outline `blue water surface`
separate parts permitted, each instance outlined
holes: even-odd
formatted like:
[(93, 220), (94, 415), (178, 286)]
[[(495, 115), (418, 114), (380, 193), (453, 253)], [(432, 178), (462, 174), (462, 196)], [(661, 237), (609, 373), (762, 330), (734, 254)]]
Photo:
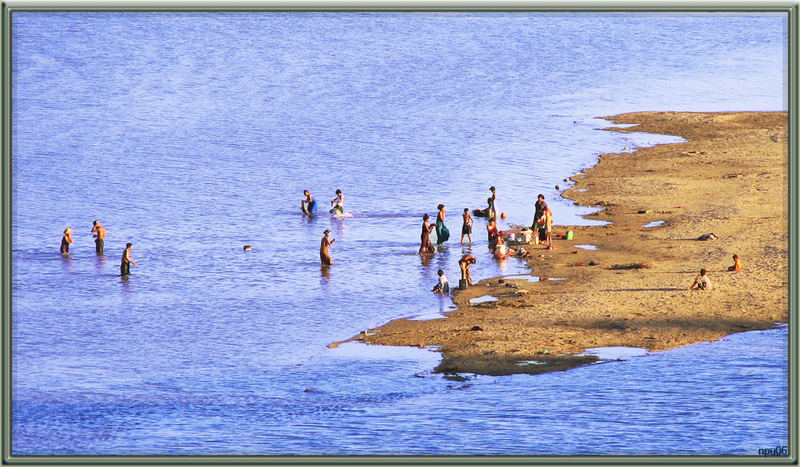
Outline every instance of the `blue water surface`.
[[(326, 345), (399, 317), (439, 314), (453, 308), (450, 299), (429, 293), (440, 268), (457, 280), (457, 259), (468, 251), (478, 256), (474, 279), (527, 272), (518, 259), (496, 262), (488, 254), (484, 220), (476, 220), (473, 246), (459, 245), (461, 210), (485, 207), (490, 185), (497, 186), (497, 209), (509, 215), (501, 227), (530, 223), (537, 193), (545, 194), (557, 224), (589, 223), (579, 216), (592, 211), (558, 197), (564, 179), (595, 163), (601, 153), (681, 140), (675, 137), (597, 131), (609, 123), (595, 118), (631, 111), (786, 110), (788, 16), (777, 14), (271, 12), (29, 12), (12, 12), (12, 450), (14, 455), (329, 454), (555, 454), (756, 454), (758, 449), (788, 443), (786, 328), (735, 335), (721, 341), (557, 373), (450, 381), (432, 373), (440, 354), (426, 350)], [(422, 213), (435, 215), (437, 203), (446, 204), (451, 237), (431, 259), (417, 256)], [(317, 249), (324, 229), (332, 230), (334, 266), (321, 268)], [(90, 231), (95, 218), (108, 228), (104, 257), (96, 256)], [(138, 264), (127, 281), (119, 278), (119, 259), (128, 241)], [(321, 203), (320, 214), (310, 221), (298, 212), (304, 188)], [(345, 192), (348, 218), (333, 218), (325, 211), (337, 188)], [(61, 233), (68, 225), (75, 231), (69, 259), (57, 254)]]

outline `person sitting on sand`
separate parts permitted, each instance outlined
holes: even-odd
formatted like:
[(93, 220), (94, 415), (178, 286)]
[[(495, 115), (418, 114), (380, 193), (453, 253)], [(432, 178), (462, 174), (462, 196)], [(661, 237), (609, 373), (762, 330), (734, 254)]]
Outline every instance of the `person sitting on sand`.
[(324, 265), (331, 265), (332, 263), (331, 257), (329, 252), (329, 248), (335, 241), (335, 239), (329, 239), (330, 230), (326, 229), (320, 244), (320, 253), (321, 263)]
[(431, 232), (435, 226), (428, 224), (429, 218), (429, 214), (423, 214), (423, 220), (422, 229), (420, 238), (421, 240), (421, 245), (418, 254), (433, 254), (435, 250), (431, 242), (429, 237)]
[(496, 223), (496, 219), (493, 217), (489, 219), (489, 223), (487, 226), (488, 240), (489, 244), (489, 248), (493, 253), (497, 245), (498, 233), (498, 227)]
[(465, 254), (458, 262), (461, 272), (461, 280), (465, 280), (469, 286), (473, 285), (470, 269), (472, 265), (476, 263), (476, 259), (473, 255), (469, 254)]
[(710, 290), (711, 286), (710, 281), (706, 275), (706, 269), (701, 269), (699, 275), (695, 279), (692, 285), (687, 289), (691, 290), (695, 289), (700, 290)]
[(733, 271), (738, 272), (742, 270), (742, 265), (737, 254), (735, 254), (731, 257), (733, 258), (734, 264), (728, 268), (728, 271)]
[(301, 201), (301, 211), (310, 217), (314, 215), (316, 211), (317, 207), (316, 201), (313, 198), (313, 197), (308, 190), (304, 190), (303, 194), (306, 198)]
[(65, 256), (69, 254), (69, 245), (73, 243), (73, 240), (71, 236), (72, 231), (70, 227), (67, 227), (62, 234), (64, 234), (61, 241), (60, 249), (60, 253)]
[(448, 280), (444, 274), (443, 270), (439, 269), (437, 273), (439, 277), (439, 281), (432, 290), (434, 293), (441, 294), (447, 294), (450, 292)]
[(336, 214), (343, 215), (344, 213), (343, 205), (344, 201), (344, 196), (341, 190), (337, 189), (335, 193), (338, 196), (332, 200), (331, 199), (331, 204), (333, 207), (330, 211), (331, 214)]
[(463, 220), (461, 240), (461, 244), (463, 244), (465, 235), (468, 237), (470, 245), (472, 244), (472, 240), (471, 236), (472, 228), (474, 224), (474, 221), (469, 212), (469, 208), (464, 208)]

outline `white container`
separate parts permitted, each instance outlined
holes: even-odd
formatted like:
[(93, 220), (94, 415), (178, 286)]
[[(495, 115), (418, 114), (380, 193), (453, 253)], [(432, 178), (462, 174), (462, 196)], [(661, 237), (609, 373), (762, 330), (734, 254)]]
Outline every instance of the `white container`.
[(531, 230), (521, 231), (522, 241), (526, 243), (530, 243), (532, 239), (532, 234)]

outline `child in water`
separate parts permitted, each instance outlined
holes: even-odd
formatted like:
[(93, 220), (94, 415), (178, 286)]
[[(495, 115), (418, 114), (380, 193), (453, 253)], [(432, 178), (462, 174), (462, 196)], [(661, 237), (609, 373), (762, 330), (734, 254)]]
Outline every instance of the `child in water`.
[(465, 235), (468, 237), (470, 246), (472, 242), (471, 234), (474, 221), (469, 212), (469, 208), (464, 208), (463, 220), (461, 240), (461, 244), (463, 244)]
[(439, 269), (437, 273), (439, 277), (439, 281), (434, 287), (432, 291), (438, 294), (447, 294), (450, 292), (448, 280), (444, 274), (443, 270)]

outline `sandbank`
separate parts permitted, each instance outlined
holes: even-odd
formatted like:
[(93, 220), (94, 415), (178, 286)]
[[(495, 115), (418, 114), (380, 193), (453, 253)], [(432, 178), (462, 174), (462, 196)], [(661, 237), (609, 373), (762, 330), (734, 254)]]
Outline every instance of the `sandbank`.
[[(570, 178), (574, 183), (562, 195), (579, 205), (603, 208), (585, 218), (611, 222), (603, 226), (559, 226), (556, 211), (554, 233), (575, 232), (573, 241), (555, 239), (556, 250), (546, 250), (541, 246), (524, 246), (532, 255), (528, 261), (533, 276), (564, 279), (529, 282), (523, 279), (487, 279), (452, 295), (457, 308), (444, 318), (425, 321), (398, 319), (349, 339), (371, 344), (402, 346), (438, 346), (443, 359), (435, 371), (448, 374), (469, 373), (496, 375), (564, 370), (593, 361), (596, 357), (579, 355), (587, 348), (623, 346), (659, 351), (716, 339), (738, 332), (770, 328), (788, 321), (789, 240), (788, 235), (788, 116), (786, 112), (728, 112), (722, 113), (646, 112), (602, 117), (614, 124), (636, 124), (627, 128), (609, 126), (608, 131), (668, 134), (686, 138), (687, 142), (642, 148), (631, 153), (603, 154), (596, 165)], [(707, 270), (713, 289), (705, 291), (687, 291), (701, 267)], [(738, 254), (745, 268), (740, 272), (728, 272), (732, 254)], [(499, 300), (470, 305), (471, 299), (489, 295)], [(714, 232), (716, 240), (698, 241), (699, 235)], [(597, 249), (578, 248), (574, 245), (594, 245)]]

